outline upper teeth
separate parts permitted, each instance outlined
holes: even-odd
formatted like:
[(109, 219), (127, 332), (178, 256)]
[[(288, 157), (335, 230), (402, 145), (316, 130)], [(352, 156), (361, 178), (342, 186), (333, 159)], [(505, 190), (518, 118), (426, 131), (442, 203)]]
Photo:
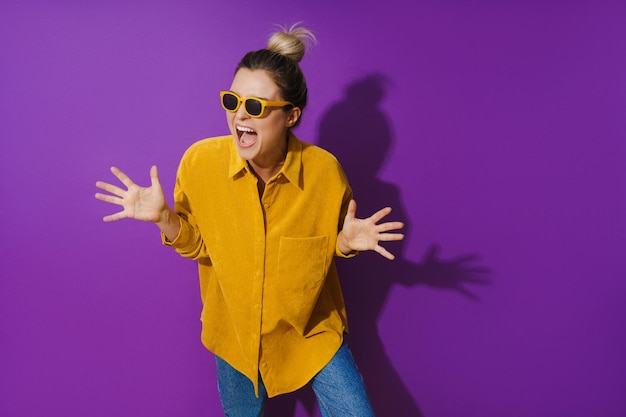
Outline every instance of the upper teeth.
[(253, 129), (246, 127), (241, 126), (237, 126), (236, 128), (237, 130), (242, 132), (253, 133), (254, 131)]

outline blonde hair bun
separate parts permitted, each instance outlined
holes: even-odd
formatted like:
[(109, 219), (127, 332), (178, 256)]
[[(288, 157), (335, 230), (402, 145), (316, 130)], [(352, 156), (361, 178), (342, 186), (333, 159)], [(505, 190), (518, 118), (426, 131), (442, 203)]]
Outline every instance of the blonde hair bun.
[(311, 31), (302, 27), (298, 27), (299, 23), (297, 23), (289, 27), (280, 26), (280, 31), (275, 32), (270, 38), (268, 42), (267, 49), (285, 56), (290, 59), (298, 63), (301, 61), (308, 46), (312, 43), (316, 43), (316, 39)]

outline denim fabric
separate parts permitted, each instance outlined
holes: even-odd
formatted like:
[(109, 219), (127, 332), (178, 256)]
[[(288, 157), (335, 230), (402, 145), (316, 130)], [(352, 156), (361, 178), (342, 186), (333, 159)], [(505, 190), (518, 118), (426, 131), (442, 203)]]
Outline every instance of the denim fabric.
[(248, 378), (228, 364), (227, 362), (216, 356), (216, 366), (219, 394), (225, 417), (264, 417), (265, 401), (267, 395), (265, 387), (259, 377), (259, 398), (256, 397), (253, 384)]
[[(351, 352), (345, 341), (333, 358), (313, 379), (312, 386), (318, 401), (319, 407), (323, 417), (374, 417), (374, 413), (369, 400), (362, 377), (356, 365)], [(262, 380), (259, 381), (259, 398), (255, 396), (252, 382), (246, 377), (216, 355), (219, 394), (226, 417), (263, 417), (267, 395)]]

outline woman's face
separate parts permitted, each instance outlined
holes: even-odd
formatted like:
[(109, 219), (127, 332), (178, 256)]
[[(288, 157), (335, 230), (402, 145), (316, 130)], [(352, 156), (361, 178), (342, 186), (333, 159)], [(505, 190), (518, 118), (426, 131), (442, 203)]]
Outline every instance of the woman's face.
[[(242, 104), (236, 112), (226, 112), (228, 125), (236, 143), (239, 155), (244, 159), (252, 162), (259, 167), (268, 168), (284, 161), (287, 149), (287, 136), (288, 128), (293, 126), (300, 114), (300, 108), (294, 108), (287, 111), (277, 107), (266, 108), (262, 116), (258, 118), (253, 118), (247, 115)], [(250, 97), (255, 97), (270, 101), (283, 101), (280, 91), (269, 73), (263, 70), (250, 70), (242, 67), (235, 75), (230, 90), (243, 98)]]

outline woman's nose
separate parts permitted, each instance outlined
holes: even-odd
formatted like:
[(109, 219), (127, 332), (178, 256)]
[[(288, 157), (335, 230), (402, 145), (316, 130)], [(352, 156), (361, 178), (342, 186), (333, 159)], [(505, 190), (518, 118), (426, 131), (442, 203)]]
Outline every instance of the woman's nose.
[(237, 110), (236, 114), (236, 118), (239, 120), (244, 120), (250, 117), (248, 115), (245, 111), (245, 103), (241, 103), (241, 104)]

